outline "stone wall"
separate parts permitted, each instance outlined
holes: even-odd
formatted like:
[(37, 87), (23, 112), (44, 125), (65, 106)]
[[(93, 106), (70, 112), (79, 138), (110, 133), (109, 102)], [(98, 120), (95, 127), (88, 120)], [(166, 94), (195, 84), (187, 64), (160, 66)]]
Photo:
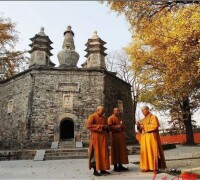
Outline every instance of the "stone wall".
[(17, 76), (13, 79), (8, 80), (3, 83), (0, 83), (0, 137), (0, 148), (12, 148), (17, 147), (19, 148), (23, 146), (23, 143), (26, 138), (27, 140), (27, 119), (28, 107), (28, 103), (30, 88), (30, 76), (28, 71), (26, 74), (21, 75)]
[(131, 88), (130, 84), (126, 83), (120, 79), (110, 73), (106, 73), (105, 80), (105, 98), (106, 116), (110, 116), (112, 114), (113, 108), (118, 107), (120, 108), (119, 101), (121, 101), (123, 108), (123, 112), (121, 115), (124, 122), (126, 126), (126, 138), (128, 143), (133, 143), (135, 140), (135, 123), (133, 120), (133, 106), (131, 94)]
[[(118, 106), (118, 100), (123, 101), (123, 118), (127, 127), (126, 136), (128, 141), (132, 142), (134, 138), (134, 122), (132, 122), (132, 105), (130, 85), (104, 70), (94, 69), (83, 69), (73, 68), (69, 69), (49, 68), (39, 68), (35, 67), (4, 82), (0, 82), (0, 108), (0, 148), (49, 148), (52, 142), (60, 140), (60, 125), (63, 120), (70, 119), (74, 124), (74, 136), (76, 140), (82, 140), (86, 145), (89, 140), (89, 132), (85, 126), (88, 116), (94, 112), (97, 106), (102, 105), (106, 106), (106, 117), (110, 116), (114, 107)], [(10, 106), (8, 109), (8, 101), (13, 99), (13, 109), (12, 106), (12, 101), (10, 101)]]
[[(98, 105), (102, 104), (103, 98), (103, 80), (101, 72), (95, 71), (88, 71), (78, 70), (35, 70), (33, 73), (35, 77), (34, 90), (34, 96), (32, 104), (33, 107), (32, 112), (32, 132), (31, 137), (32, 141), (44, 141), (51, 142), (55, 140), (59, 140), (60, 123), (64, 119), (70, 118), (74, 122), (75, 126), (75, 137), (81, 134), (81, 139), (84, 141), (88, 141), (88, 132), (85, 126), (86, 120), (89, 114), (93, 113), (95, 109)], [(71, 107), (65, 107), (63, 104), (63, 98), (65, 95), (69, 95), (73, 98)], [(68, 83), (73, 84), (78, 84), (78, 89), (67, 89)], [(62, 85), (60, 88), (60, 84)]]

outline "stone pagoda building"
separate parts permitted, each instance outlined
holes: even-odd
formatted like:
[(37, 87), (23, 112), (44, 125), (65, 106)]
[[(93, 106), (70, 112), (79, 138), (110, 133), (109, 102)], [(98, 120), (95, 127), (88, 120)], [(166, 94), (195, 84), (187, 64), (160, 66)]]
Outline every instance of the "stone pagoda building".
[(52, 42), (44, 32), (44, 28), (31, 39), (30, 61), (28, 69), (6, 80), (0, 81), (0, 149), (11, 148), (50, 148), (53, 142), (69, 142), (83, 144), (83, 146), (87, 146), (89, 139), (89, 132), (85, 126), (88, 116), (95, 111), (97, 106), (102, 105), (106, 108), (106, 117), (110, 116), (114, 107), (119, 107), (123, 113), (122, 115), (127, 128), (126, 133), (127, 142), (133, 143), (135, 139), (135, 132), (134, 128), (131, 92), (131, 86), (116, 76), (116, 73), (107, 71), (105, 65), (105, 46), (106, 42), (99, 38), (96, 31), (86, 44), (86, 61), (82, 64), (82, 68), (78, 68), (77, 65), (79, 59), (79, 55), (75, 50), (74, 33), (69, 25), (64, 33), (64, 39), (61, 52), (59, 51), (57, 56), (59, 61), (59, 66), (55, 68), (55, 64), (50, 60), (52, 47)]

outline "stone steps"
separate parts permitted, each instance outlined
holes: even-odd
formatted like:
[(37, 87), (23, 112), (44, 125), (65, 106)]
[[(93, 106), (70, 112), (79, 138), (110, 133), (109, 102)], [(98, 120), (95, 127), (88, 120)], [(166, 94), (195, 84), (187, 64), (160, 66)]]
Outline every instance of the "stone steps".
[(51, 153), (47, 153), (44, 155), (53, 156), (62, 156), (60, 155), (66, 156), (73, 155), (77, 156), (81, 154), (81, 155), (84, 154), (84, 155), (89, 153), (86, 151), (84, 152), (59, 152)]
[(34, 158), (34, 156), (22, 156), (17, 160), (33, 160)]
[[(67, 148), (69, 149), (64, 148), (62, 149), (58, 149), (46, 150), (45, 158), (43, 159), (48, 160), (54, 160), (58, 159), (56, 160), (63, 159), (83, 159), (88, 158), (88, 148)], [(139, 146), (129, 146), (128, 148), (127, 146), (128, 152), (129, 155), (134, 154), (139, 154), (139, 148), (140, 150)]]
[(80, 155), (78, 156), (59, 156), (45, 157), (44, 161), (45, 160), (56, 160), (69, 159), (87, 159), (88, 158), (88, 154), (87, 156), (85, 155), (81, 155), (83, 156)]
[(11, 151), (7, 150), (9, 151), (0, 151), (0, 161), (7, 160), (33, 160), (36, 153), (36, 150), (9, 150)]
[[(44, 160), (50, 160), (69, 159), (81, 159), (88, 158), (88, 148), (86, 147), (82, 148), (67, 148), (49, 149), (45, 149), (45, 153)], [(37, 150), (8, 150), (5, 151), (0, 151), (0, 161), (3, 160), (23, 160), (21, 159), (28, 160), (33, 160)], [(127, 146), (128, 152), (129, 155), (134, 154), (139, 154), (139, 146)], [(65, 144), (65, 142), (61, 142), (61, 146), (63, 144)]]
[(88, 148), (74, 148), (76, 149), (70, 148), (72, 149), (62, 149), (50, 150), (46, 150), (46, 151), (45, 155), (44, 160), (51, 160), (68, 159), (81, 159), (88, 158)]
[(87, 152), (88, 150), (88, 148), (80, 148), (72, 149), (74, 148), (71, 148), (67, 149), (57, 149), (53, 150), (49, 149), (46, 150), (46, 153), (70, 153), (83, 152)]
[(44, 161), (45, 160), (52, 160), (67, 159), (87, 159), (88, 158), (88, 154), (87, 153), (85, 154), (66, 154), (68, 155), (64, 154), (54, 155), (48, 155), (50, 154), (45, 155)]
[(86, 156), (89, 154), (87, 153), (54, 153), (56, 154), (52, 153), (47, 153), (49, 154), (45, 154), (45, 157), (62, 157), (60, 156), (64, 157), (67, 156), (65, 157), (78, 156), (76, 157), (81, 156)]
[(75, 148), (76, 144), (74, 140), (72, 139), (70, 139), (65, 141), (61, 141), (58, 143), (58, 147), (59, 149), (70, 148)]
[(34, 158), (34, 156), (19, 156), (21, 157), (15, 156), (10, 157), (12, 158), (6, 157), (0, 157), (0, 161), (4, 161), (13, 160), (33, 160)]

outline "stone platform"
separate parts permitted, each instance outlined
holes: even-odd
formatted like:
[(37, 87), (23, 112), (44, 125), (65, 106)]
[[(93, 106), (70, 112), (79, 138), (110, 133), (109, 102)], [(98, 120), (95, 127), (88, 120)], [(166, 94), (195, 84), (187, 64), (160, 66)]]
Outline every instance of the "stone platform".
[[(45, 150), (44, 160), (51, 160), (70, 159), (84, 159), (88, 158), (88, 149), (87, 147), (81, 148), (73, 148), (75, 147), (68, 148), (67, 149), (66, 146), (61, 145), (63, 146), (58, 146), (58, 149), (42, 149)], [(36, 149), (34, 150), (1, 150), (0, 153), (0, 161), (5, 160), (33, 160), (36, 154), (37, 150)], [(140, 150), (139, 144), (134, 146), (127, 146), (129, 156), (130, 155), (138, 155)], [(163, 149), (166, 150), (176, 148), (176, 146), (172, 144), (165, 144), (164, 146), (163, 144)]]
[[(88, 158), (88, 148), (86, 147), (82, 148), (67, 148), (49, 149), (44, 149), (45, 151), (44, 160), (50, 160), (69, 159), (84, 159)], [(0, 160), (33, 160), (36, 154), (37, 150), (1, 150), (0, 153)], [(139, 154), (139, 146), (127, 146), (128, 151), (129, 155), (135, 154)]]

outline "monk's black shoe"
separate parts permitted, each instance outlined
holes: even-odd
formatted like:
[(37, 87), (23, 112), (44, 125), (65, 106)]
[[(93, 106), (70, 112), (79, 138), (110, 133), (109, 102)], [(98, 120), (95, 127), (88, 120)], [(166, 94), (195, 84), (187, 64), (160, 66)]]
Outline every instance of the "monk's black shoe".
[(121, 172), (119, 169), (117, 164), (114, 164), (114, 169), (112, 169), (116, 172)]
[(117, 167), (116, 166), (113, 170), (116, 172), (121, 172), (121, 170)]
[(94, 171), (93, 175), (96, 176), (101, 176), (101, 175), (98, 171)]
[(124, 166), (120, 166), (117, 168), (121, 171), (128, 171), (128, 168), (122, 167)]
[(103, 170), (101, 170), (100, 173), (103, 174), (110, 174), (110, 172)]

